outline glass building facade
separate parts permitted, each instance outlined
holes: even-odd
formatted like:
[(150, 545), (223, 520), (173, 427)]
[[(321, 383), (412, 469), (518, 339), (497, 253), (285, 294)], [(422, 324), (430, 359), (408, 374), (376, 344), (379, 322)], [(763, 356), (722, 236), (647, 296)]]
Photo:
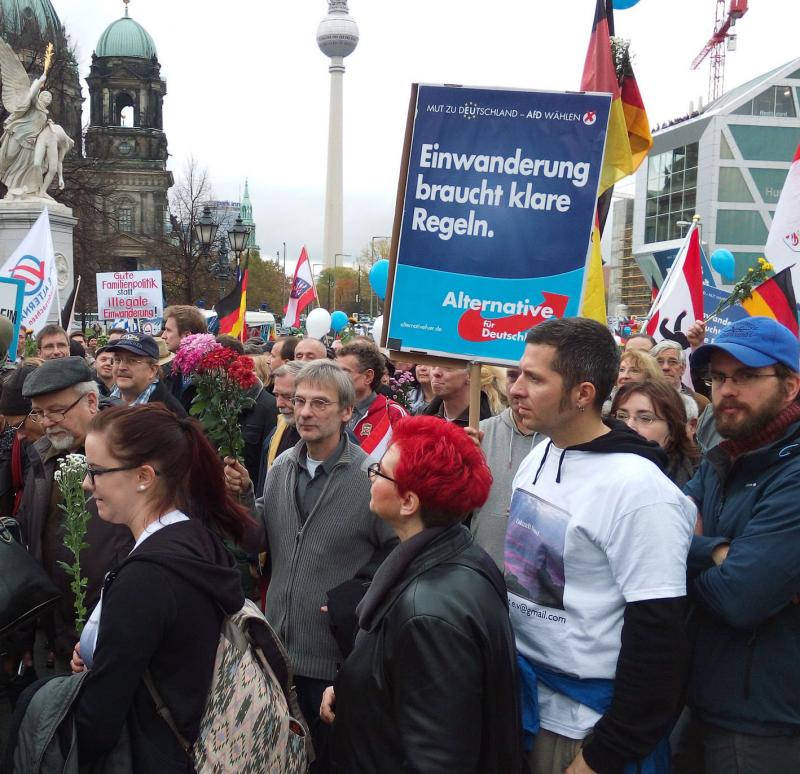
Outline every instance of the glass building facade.
[(633, 254), (645, 275), (660, 284), (679, 247), (688, 223), (696, 213), (701, 218), (703, 246), (707, 257), (720, 246), (731, 250), (737, 260), (737, 279), (762, 255), (776, 205), (792, 160), (800, 142), (800, 58), (734, 89), (706, 107), (698, 116), (672, 125), (654, 134), (654, 145), (648, 160), (637, 173), (633, 233)]

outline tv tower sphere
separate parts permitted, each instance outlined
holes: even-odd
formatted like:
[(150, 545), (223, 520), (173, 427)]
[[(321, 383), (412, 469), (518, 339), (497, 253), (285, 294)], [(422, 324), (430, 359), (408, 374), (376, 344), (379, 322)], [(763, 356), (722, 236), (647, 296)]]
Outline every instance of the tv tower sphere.
[(351, 54), (356, 48), (359, 38), (358, 26), (355, 21), (349, 14), (347, 0), (328, 0), (329, 9), (328, 14), (320, 23), (317, 30), (317, 42), (321, 51), (329, 58), (343, 58)]

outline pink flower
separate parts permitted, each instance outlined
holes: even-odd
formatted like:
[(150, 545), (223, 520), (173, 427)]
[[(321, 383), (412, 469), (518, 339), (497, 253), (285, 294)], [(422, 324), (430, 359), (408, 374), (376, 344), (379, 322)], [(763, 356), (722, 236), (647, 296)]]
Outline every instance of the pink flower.
[(210, 352), (222, 347), (216, 342), (214, 336), (210, 334), (191, 334), (184, 337), (173, 361), (173, 370), (183, 374), (193, 373), (205, 355)]

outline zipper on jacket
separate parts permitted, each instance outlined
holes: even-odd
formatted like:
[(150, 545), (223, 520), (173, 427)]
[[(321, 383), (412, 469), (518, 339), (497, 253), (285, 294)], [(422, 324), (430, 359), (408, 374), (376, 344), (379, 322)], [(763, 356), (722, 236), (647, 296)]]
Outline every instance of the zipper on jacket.
[(744, 673), (743, 695), (745, 700), (749, 700), (750, 694), (751, 677), (755, 646), (758, 632), (758, 627), (754, 628), (746, 646), (746, 657)]
[(285, 594), (285, 612), (283, 622), (283, 636), (284, 645), (288, 648), (290, 639), (289, 635), (290, 605), (295, 583), (297, 565), (299, 560), (300, 546), (305, 529), (318, 509), (330, 486), (335, 472), (341, 466), (346, 466), (350, 463), (340, 458), (333, 467), (317, 500), (303, 523), (299, 504), (295, 495), (297, 482), (299, 463), (295, 461), (294, 477), (291, 485), (293, 500), (297, 506), (298, 524), (298, 531), (296, 532), (290, 565), (289, 577)]

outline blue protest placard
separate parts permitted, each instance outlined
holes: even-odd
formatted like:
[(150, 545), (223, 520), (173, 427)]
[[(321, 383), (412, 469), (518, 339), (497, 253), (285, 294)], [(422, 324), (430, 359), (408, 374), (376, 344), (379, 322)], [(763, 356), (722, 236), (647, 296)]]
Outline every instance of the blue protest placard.
[[(750, 316), (746, 309), (739, 304), (727, 307), (717, 315), (709, 318), (706, 325), (705, 343), (712, 343), (724, 326)], [(703, 296), (704, 316), (707, 317), (713, 313), (720, 303), (728, 297), (730, 293), (715, 287), (703, 284)]]
[(390, 349), (498, 363), (517, 363), (522, 354), (526, 332), (543, 319), (576, 315), (579, 311), (611, 96), (596, 94), (540, 92), (420, 85), (418, 90), (389, 310), (387, 345)]
[(22, 310), (26, 285), (24, 280), (12, 278), (0, 277), (0, 314), (10, 319), (14, 326), (13, 336), (8, 355), (9, 361), (13, 362), (17, 356), (17, 346), (19, 333), (22, 320)]

